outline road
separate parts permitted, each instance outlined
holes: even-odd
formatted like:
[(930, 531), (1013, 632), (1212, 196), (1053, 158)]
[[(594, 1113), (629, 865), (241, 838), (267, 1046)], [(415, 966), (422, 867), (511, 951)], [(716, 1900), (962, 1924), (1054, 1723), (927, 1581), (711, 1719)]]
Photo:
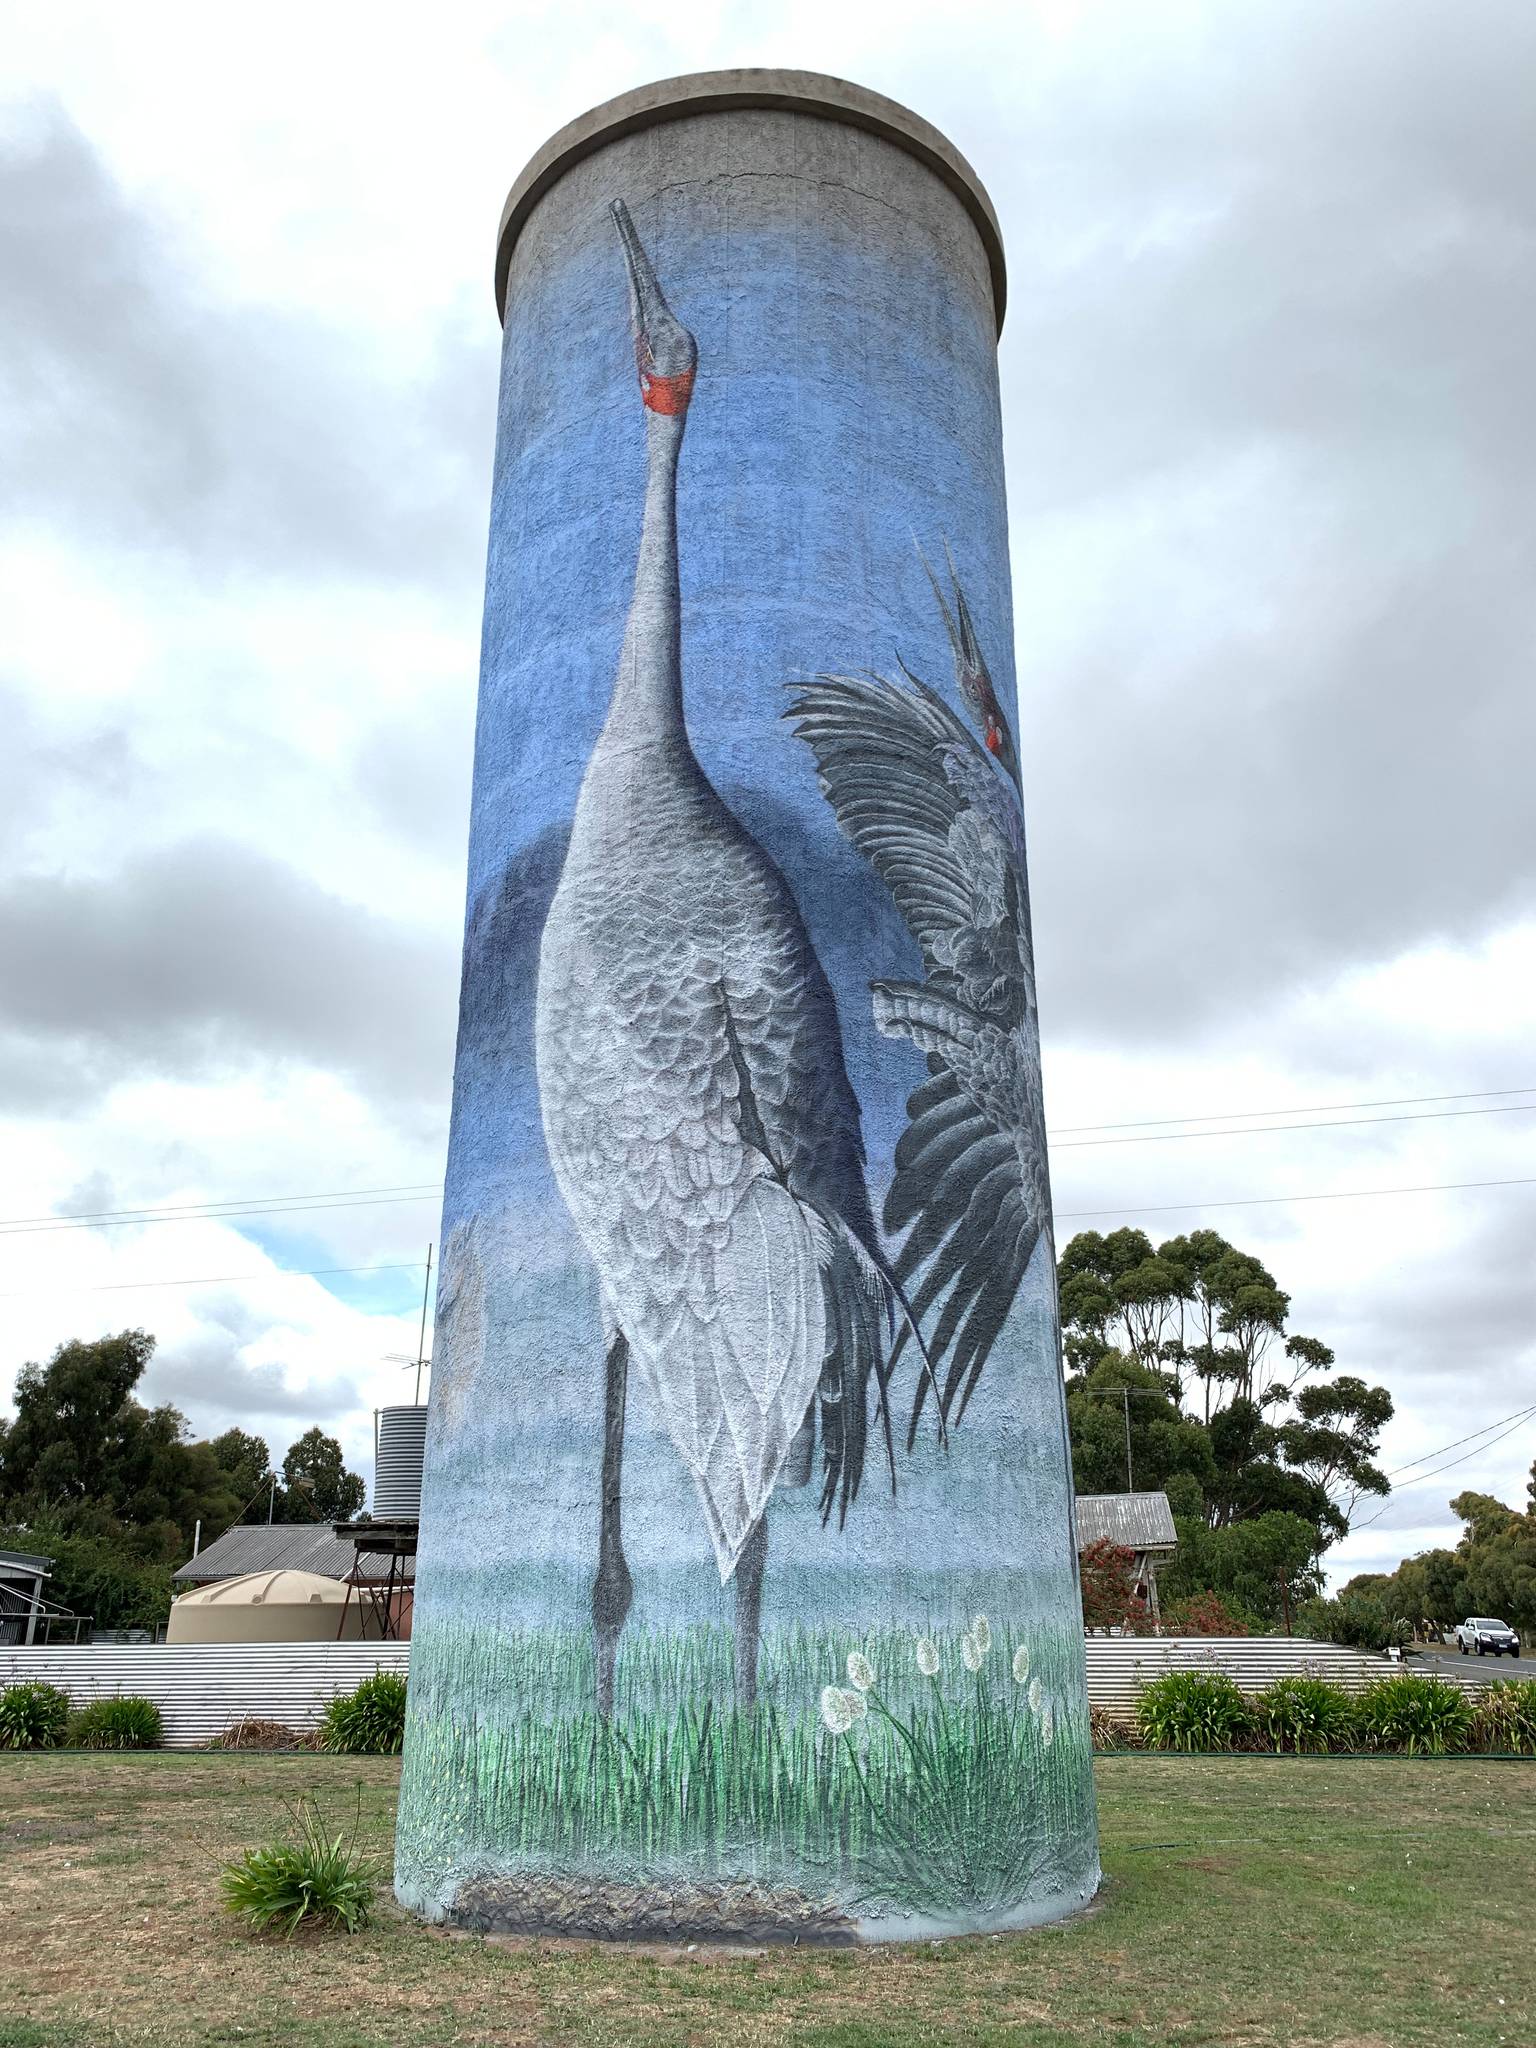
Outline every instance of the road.
[(1454, 1677), (1470, 1684), (1490, 1683), (1496, 1678), (1536, 1678), (1536, 1657), (1525, 1655), (1513, 1660), (1506, 1655), (1478, 1657), (1474, 1654), (1460, 1655), (1453, 1647), (1419, 1645), (1409, 1652), (1406, 1661), (1421, 1668), (1435, 1671), (1436, 1675)]

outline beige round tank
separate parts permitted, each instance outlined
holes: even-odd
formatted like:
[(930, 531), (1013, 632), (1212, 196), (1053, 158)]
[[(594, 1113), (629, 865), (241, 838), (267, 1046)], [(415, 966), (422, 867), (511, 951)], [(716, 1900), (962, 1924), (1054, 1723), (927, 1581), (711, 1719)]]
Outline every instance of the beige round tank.
[[(343, 1582), (321, 1575), (295, 1570), (277, 1570), (244, 1575), (187, 1593), (173, 1600), (166, 1641), (173, 1644), (336, 1640), (348, 1589)], [(358, 1640), (362, 1631), (362, 1615), (356, 1597), (347, 1612), (342, 1640)]]

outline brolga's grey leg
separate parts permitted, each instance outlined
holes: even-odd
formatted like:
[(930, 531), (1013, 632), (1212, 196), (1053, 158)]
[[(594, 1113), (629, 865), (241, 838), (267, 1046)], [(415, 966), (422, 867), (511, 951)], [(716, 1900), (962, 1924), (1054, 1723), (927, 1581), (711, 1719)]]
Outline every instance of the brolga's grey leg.
[(735, 1669), (736, 1696), (739, 1707), (752, 1707), (756, 1700), (760, 1632), (761, 1592), (767, 1549), (767, 1519), (765, 1510), (754, 1525), (740, 1554), (736, 1568)]
[(592, 1593), (596, 1671), (596, 1702), (598, 1714), (607, 1719), (613, 1715), (617, 1645), (632, 1601), (632, 1581), (623, 1550), (621, 1524), (621, 1476), (627, 1388), (628, 1346), (623, 1332), (617, 1332), (605, 1359), (604, 1424), (598, 1566)]

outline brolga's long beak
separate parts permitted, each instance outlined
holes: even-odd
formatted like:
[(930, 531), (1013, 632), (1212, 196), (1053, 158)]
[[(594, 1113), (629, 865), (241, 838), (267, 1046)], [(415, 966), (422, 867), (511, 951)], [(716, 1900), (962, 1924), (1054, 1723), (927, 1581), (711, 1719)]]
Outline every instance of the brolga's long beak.
[(628, 276), (632, 325), (642, 400), (651, 411), (666, 415), (684, 414), (692, 392), (697, 360), (696, 341), (673, 312), (657, 280), (651, 261), (623, 201), (613, 200), (610, 210), (623, 248)]
[(944, 546), (953, 600), (952, 605), (920, 545), (916, 549), (937, 601), (951, 647), (957, 686), (964, 702), (980, 731), (986, 747), (1018, 788), (1021, 778), (1011, 727), (997, 697), (947, 539)]

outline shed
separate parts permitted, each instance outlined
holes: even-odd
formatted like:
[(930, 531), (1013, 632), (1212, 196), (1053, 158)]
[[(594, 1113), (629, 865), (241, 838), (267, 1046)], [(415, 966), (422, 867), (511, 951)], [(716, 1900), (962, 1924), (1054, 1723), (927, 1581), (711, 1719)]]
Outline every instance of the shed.
[(1154, 1620), (1158, 1617), (1157, 1572), (1176, 1553), (1177, 1533), (1168, 1498), (1163, 1491), (1076, 1496), (1076, 1535), (1079, 1554), (1095, 1541), (1107, 1540), (1132, 1552), (1137, 1595), (1146, 1601)]
[(342, 1625), (348, 1587), (330, 1576), (296, 1570), (276, 1570), (227, 1579), (180, 1595), (172, 1605), (167, 1637), (168, 1644), (258, 1642), (335, 1641), (339, 1635), (355, 1640), (361, 1635), (362, 1613), (354, 1606)]
[(50, 1577), (52, 1558), (43, 1555), (0, 1549), (0, 1643), (31, 1644), (35, 1639), (39, 1620), (48, 1607), (43, 1596), (43, 1584)]
[(238, 1524), (230, 1528), (175, 1571), (172, 1581), (180, 1587), (207, 1585), (256, 1573), (289, 1570), (315, 1574), (338, 1581), (348, 1578), (355, 1564), (355, 1550), (351, 1541), (337, 1538), (330, 1522), (297, 1524)]

